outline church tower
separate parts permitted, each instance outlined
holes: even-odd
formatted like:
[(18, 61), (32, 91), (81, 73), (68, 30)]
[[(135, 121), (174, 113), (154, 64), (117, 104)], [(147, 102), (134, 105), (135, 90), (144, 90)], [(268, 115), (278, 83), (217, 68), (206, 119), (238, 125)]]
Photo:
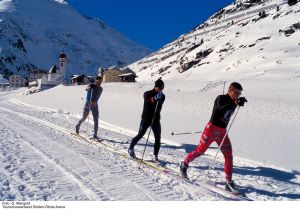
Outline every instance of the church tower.
[(62, 75), (64, 79), (64, 81), (66, 81), (66, 77), (65, 79), (66, 73), (66, 54), (63, 52), (62, 52), (59, 57), (59, 70)]

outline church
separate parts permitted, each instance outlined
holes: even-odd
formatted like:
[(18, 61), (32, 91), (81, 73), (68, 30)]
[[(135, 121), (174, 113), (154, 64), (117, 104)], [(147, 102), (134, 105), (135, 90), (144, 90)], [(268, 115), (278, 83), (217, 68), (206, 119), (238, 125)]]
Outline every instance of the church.
[(66, 54), (63, 52), (62, 52), (59, 57), (59, 67), (58, 67), (55, 65), (53, 65), (50, 69), (48, 73), (44, 74), (41, 78), (37, 80), (39, 89), (47, 89), (61, 84), (65, 84), (67, 83), (66, 74)]

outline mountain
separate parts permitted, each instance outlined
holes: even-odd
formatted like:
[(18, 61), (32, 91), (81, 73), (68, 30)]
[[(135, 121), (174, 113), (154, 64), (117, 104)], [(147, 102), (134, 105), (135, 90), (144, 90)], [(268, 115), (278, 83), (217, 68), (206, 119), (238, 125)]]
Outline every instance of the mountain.
[(10, 71), (21, 75), (27, 75), (29, 70), (36, 68), (48, 70), (53, 64), (57, 64), (59, 55), (63, 50), (67, 56), (67, 74), (82, 73), (93, 74), (97, 71), (99, 67), (107, 67), (113, 65), (125, 66), (147, 55), (152, 51), (130, 40), (98, 19), (85, 17), (80, 14), (65, 1), (61, 0), (0, 0), (0, 7), (0, 74), (8, 75)]
[(300, 78), (299, 65), (298, 65), (300, 53), (300, 24), (299, 20), (300, 10), (300, 3), (291, 6), (284, 0), (262, 1), (258, 0), (236, 1), (214, 14), (203, 23), (187, 33), (141, 60), (134, 63), (129, 67), (137, 72), (140, 80), (148, 80), (152, 78), (162, 77), (166, 79), (219, 80), (230, 80), (233, 78), (246, 79), (253, 79), (269, 77), (274, 78), (282, 77), (281, 71), (284, 73), (284, 78)]

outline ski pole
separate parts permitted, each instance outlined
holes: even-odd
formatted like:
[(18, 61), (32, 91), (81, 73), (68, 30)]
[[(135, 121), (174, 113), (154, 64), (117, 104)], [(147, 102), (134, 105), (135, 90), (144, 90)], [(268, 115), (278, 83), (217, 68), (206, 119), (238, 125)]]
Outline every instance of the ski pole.
[[(231, 123), (224, 136), (216, 154), (214, 157), (213, 161), (212, 161), (206, 174), (203, 180), (206, 180), (208, 176), (210, 171), (213, 167), (214, 163), (219, 152), (220, 151), (223, 144), (225, 140), (225, 139), (227, 136), (234, 121), (236, 117), (240, 107), (239, 105), (238, 108)], [(200, 174), (199, 174), (194, 181), (196, 181), (200, 176)]]
[(154, 115), (151, 122), (150, 128), (147, 139), (146, 138), (146, 143), (143, 151), (142, 158), (141, 158), (139, 167), (139, 169), (143, 160), (144, 156), (148, 141), (152, 127), (155, 117), (157, 109), (159, 103), (159, 99), (158, 101), (155, 108)]
[(177, 133), (176, 134), (174, 131), (170, 133), (172, 134), (170, 135), (182, 135), (189, 134), (202, 133), (202, 131), (189, 132)]

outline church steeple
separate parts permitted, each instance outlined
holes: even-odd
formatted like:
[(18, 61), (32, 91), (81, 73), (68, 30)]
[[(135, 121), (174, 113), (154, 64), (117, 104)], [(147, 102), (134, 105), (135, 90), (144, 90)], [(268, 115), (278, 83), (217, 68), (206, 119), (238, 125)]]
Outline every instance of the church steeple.
[(60, 72), (63, 76), (64, 78), (64, 82), (66, 78), (65, 79), (66, 69), (66, 53), (65, 55), (64, 51), (62, 51), (59, 57), (59, 64), (60, 62), (59, 67)]

